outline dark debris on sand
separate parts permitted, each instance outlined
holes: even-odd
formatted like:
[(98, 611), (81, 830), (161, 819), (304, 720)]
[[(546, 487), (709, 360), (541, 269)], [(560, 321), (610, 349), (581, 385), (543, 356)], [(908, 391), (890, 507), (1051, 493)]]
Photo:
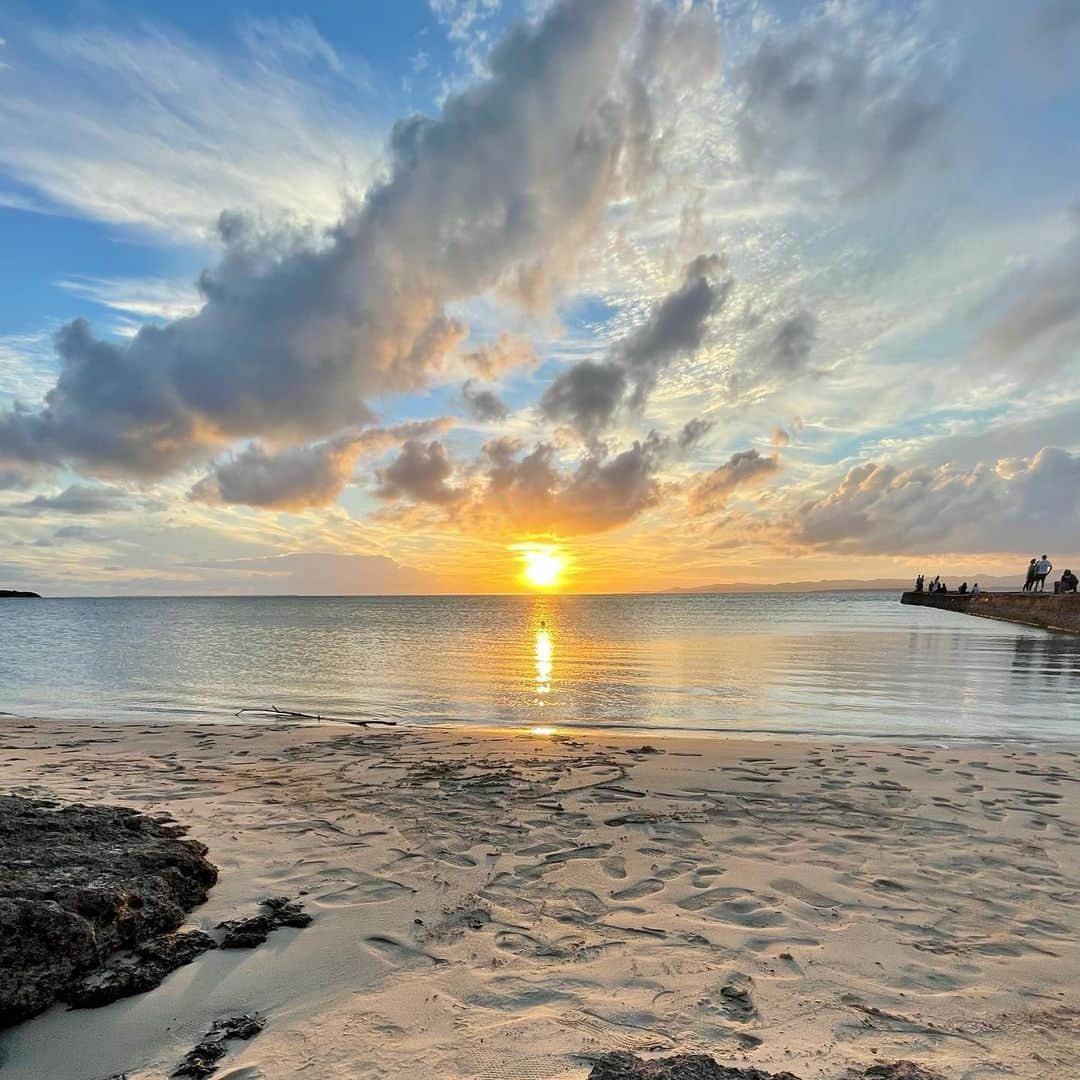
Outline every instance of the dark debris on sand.
[(799, 1080), (789, 1072), (770, 1074), (754, 1068), (731, 1068), (719, 1065), (711, 1056), (695, 1054), (682, 1054), (662, 1059), (644, 1060), (629, 1052), (617, 1051), (603, 1056), (597, 1061), (589, 1075), (588, 1080)]
[(205, 1037), (188, 1053), (171, 1076), (176, 1077), (188, 1077), (201, 1080), (212, 1075), (228, 1051), (227, 1043), (232, 1040), (249, 1040), (257, 1035), (264, 1029), (266, 1022), (265, 1018), (255, 1014), (244, 1014), (215, 1022)]
[(286, 897), (273, 897), (262, 900), (260, 904), (265, 910), (259, 914), (243, 919), (226, 921), (217, 925), (226, 932), (220, 943), (222, 949), (240, 949), (253, 948), (265, 942), (270, 932), (283, 927), (303, 928), (311, 924), (312, 916), (304, 911), (302, 902), (290, 900)]
[(61, 806), (46, 800), (0, 795), (0, 1029), (31, 1016), (50, 1005), (118, 950), (133, 949), (149, 939), (177, 930), (189, 910), (204, 901), (217, 878), (217, 869), (206, 859), (207, 849), (196, 841), (183, 838), (180, 826), (121, 807), (77, 805)]
[[(589, 1075), (588, 1080), (800, 1080), (790, 1072), (768, 1073), (756, 1068), (724, 1067), (708, 1055), (686, 1054), (661, 1059), (645, 1060), (629, 1052), (619, 1051), (603, 1055), (598, 1059)], [(923, 1068), (909, 1061), (900, 1061), (895, 1063), (874, 1065), (865, 1071), (848, 1072), (848, 1080), (942, 1080), (941, 1075)]]

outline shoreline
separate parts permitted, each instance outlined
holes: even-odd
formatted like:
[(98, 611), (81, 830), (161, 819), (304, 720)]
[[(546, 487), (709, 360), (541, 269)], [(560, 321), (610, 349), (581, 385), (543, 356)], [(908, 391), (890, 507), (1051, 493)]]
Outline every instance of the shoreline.
[(227, 1013), (265, 1011), (268, 1028), (229, 1056), (218, 1075), (243, 1080), (308, 1074), (321, 1077), (434, 1077), (584, 1080), (589, 1056), (612, 1050), (712, 1052), (721, 1063), (791, 1071), (807, 1080), (840, 1076), (846, 1067), (910, 1057), (957, 1080), (1006, 1068), (1031, 1079), (1072, 1061), (1080, 1031), (1080, 921), (1076, 906), (1080, 803), (1075, 776), (1080, 746), (1068, 743), (769, 736), (706, 736), (606, 729), (560, 729), (556, 738), (474, 726), (361, 729), (324, 724), (56, 721), (0, 716), (0, 791), (127, 805), (151, 814), (169, 813), (209, 848), (220, 882), (187, 922), (201, 928), (249, 912), (263, 895), (301, 896), (316, 921), (306, 930), (281, 930), (253, 954), (209, 954), (170, 976), (158, 990), (93, 1011), (50, 1011), (0, 1035), (4, 1076), (84, 1080), (126, 1071), (130, 1080), (164, 1077), (210, 1022)]
[(327, 718), (316, 720), (253, 720), (222, 714), (219, 720), (163, 719), (160, 714), (128, 716), (91, 717), (36, 714), (30, 716), (0, 710), (0, 733), (7, 722), (40, 725), (81, 725), (93, 728), (107, 726), (129, 729), (138, 727), (211, 733), (249, 727), (256, 730), (337, 730), (342, 732), (441, 733), (448, 736), (465, 733), (481, 737), (534, 738), (550, 741), (576, 739), (637, 741), (768, 742), (802, 745), (828, 745), (836, 743), (865, 743), (876, 746), (963, 747), (1011, 747), (1080, 749), (1080, 737), (1057, 738), (1043, 734), (946, 735), (928, 732), (887, 732), (876, 734), (859, 731), (818, 731), (806, 729), (652, 727), (629, 724), (522, 724), (460, 719), (432, 721), (398, 721), (394, 724), (365, 728), (362, 722)]

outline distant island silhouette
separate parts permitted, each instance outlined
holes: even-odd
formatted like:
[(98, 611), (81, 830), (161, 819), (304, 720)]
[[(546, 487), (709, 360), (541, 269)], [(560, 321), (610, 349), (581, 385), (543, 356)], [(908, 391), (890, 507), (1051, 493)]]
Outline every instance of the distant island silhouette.
[(0, 589), (0, 598), (41, 598), (41, 594), (31, 591)]

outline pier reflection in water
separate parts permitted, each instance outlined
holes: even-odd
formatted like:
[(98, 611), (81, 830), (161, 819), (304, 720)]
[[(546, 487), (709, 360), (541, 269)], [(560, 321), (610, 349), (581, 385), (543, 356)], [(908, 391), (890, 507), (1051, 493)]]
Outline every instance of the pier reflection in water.
[(523, 727), (624, 726), (649, 729), (936, 737), (1080, 737), (1080, 638), (900, 604), (895, 592), (797, 595), (121, 599), (46, 600), (0, 607), (0, 709), (13, 713), (52, 716), (231, 722), (240, 707), (269, 704), (328, 715), (422, 723), (455, 721)]

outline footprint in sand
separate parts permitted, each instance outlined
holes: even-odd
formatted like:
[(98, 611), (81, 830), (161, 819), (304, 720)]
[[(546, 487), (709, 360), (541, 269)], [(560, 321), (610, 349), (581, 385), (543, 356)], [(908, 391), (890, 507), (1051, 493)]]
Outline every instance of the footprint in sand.
[(393, 901), (403, 896), (415, 893), (414, 889), (390, 879), (376, 877), (346, 868), (329, 868), (319, 873), (319, 883), (314, 887), (309, 887), (311, 900), (323, 907), (344, 907)]
[(627, 878), (627, 873), (625, 865), (625, 860), (623, 856), (610, 856), (601, 860), (599, 864), (601, 869), (608, 877), (619, 880)]
[(373, 935), (364, 939), (365, 944), (374, 952), (385, 960), (398, 967), (410, 968), (448, 965), (450, 961), (406, 944), (388, 936), (380, 935)]
[(656, 878), (646, 878), (612, 894), (613, 898), (617, 900), (627, 900), (636, 899), (662, 891), (665, 887), (663, 882)]

